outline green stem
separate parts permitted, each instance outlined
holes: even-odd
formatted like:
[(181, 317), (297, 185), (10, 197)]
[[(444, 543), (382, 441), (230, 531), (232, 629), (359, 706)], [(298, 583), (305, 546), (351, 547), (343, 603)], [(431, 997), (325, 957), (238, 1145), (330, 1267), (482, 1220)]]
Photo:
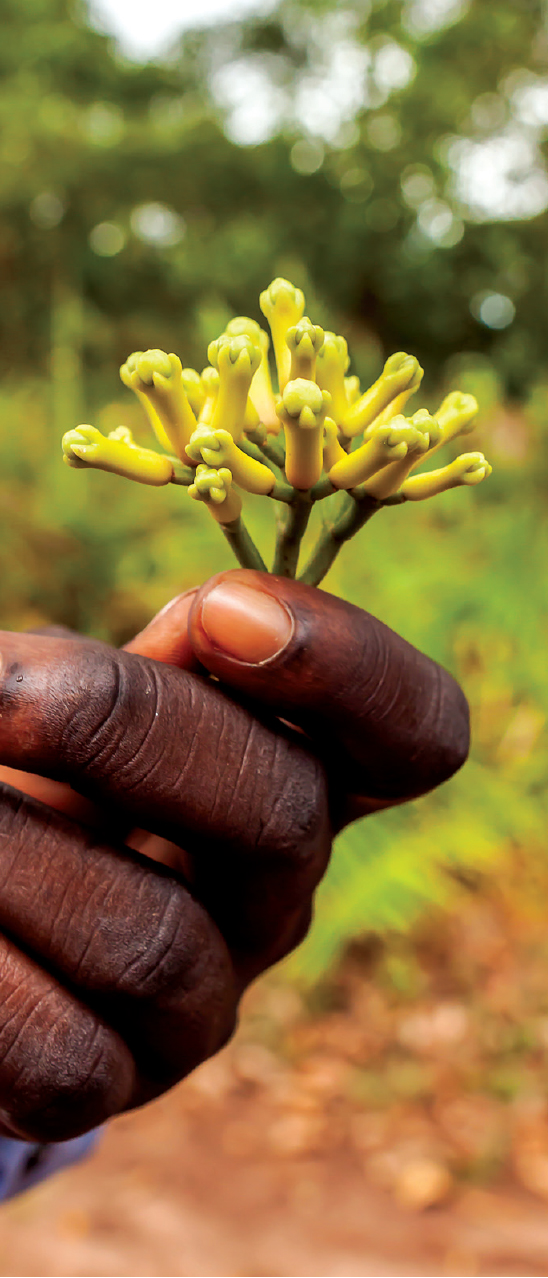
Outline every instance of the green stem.
[(299, 579), (308, 584), (316, 586), (321, 582), (331, 567), (343, 544), (355, 535), (382, 506), (382, 502), (367, 494), (358, 494), (358, 489), (350, 493), (340, 516), (336, 522), (325, 530), (318, 542), (317, 546)]
[(311, 491), (311, 498), (313, 502), (321, 500), (338, 492), (341, 491), (332, 484), (327, 475), (324, 475), (318, 482)]
[(301, 541), (307, 527), (312, 507), (312, 503), (309, 492), (299, 492), (287, 507), (286, 511), (279, 521), (274, 562), (272, 572), (285, 577), (294, 578), (296, 574), (300, 549)]
[(176, 457), (170, 456), (169, 460), (173, 463), (173, 475), (170, 482), (176, 485), (189, 486), (194, 482), (196, 473), (194, 468), (185, 465)]
[(231, 547), (238, 561), (243, 568), (252, 569), (267, 573), (267, 567), (249, 533), (241, 516), (235, 520), (226, 524), (219, 525)]
[(276, 482), (272, 490), (266, 495), (275, 500), (280, 501), (286, 504), (292, 504), (295, 500), (298, 491), (290, 485), (281, 480)]
[(238, 446), (245, 454), (262, 463), (263, 465), (265, 459), (261, 449), (260, 449), (256, 443), (250, 441), (248, 437), (242, 437), (238, 442)]
[[(265, 458), (273, 464), (280, 470), (284, 471), (285, 467), (285, 453), (282, 445), (276, 443), (271, 439), (263, 440), (259, 432), (247, 431), (247, 438), (253, 446), (257, 448), (260, 456), (256, 458), (261, 460)], [(240, 447), (247, 451), (244, 441), (240, 441)], [(257, 457), (257, 453), (255, 451), (249, 455)]]
[[(296, 490), (291, 486), (285, 482), (285, 478), (275, 478), (274, 488), (266, 495), (277, 500), (287, 503), (293, 501)], [(239, 448), (247, 455), (264, 464), (265, 458), (258, 447), (246, 440), (243, 439), (239, 441)]]

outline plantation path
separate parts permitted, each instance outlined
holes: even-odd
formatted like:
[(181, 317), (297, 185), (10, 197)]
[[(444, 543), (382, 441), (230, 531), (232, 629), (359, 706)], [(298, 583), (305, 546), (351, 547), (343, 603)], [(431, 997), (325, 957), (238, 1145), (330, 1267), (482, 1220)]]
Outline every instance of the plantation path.
[(271, 976), (249, 993), (236, 1041), (171, 1094), (144, 1110), (113, 1122), (92, 1159), (0, 1209), (0, 1275), (154, 1278), (274, 1278), (460, 1275), (548, 1275), (548, 937), (545, 920), (548, 894), (548, 863), (543, 855), (534, 874), (531, 858), (508, 862), (493, 878), (455, 885), (452, 906), (407, 937), (370, 938), (351, 948), (338, 970), (306, 1003), (294, 989)]
[(396, 1204), (389, 1193), (369, 1184), (354, 1150), (336, 1146), (325, 1152), (289, 1149), (312, 1137), (304, 1110), (299, 1124), (284, 1128), (264, 1095), (231, 1094), (215, 1101), (207, 1092), (225, 1088), (224, 1067), (204, 1070), (203, 1091), (189, 1088), (111, 1126), (99, 1152), (86, 1164), (5, 1207), (0, 1216), (0, 1274), (5, 1275), (110, 1275), (267, 1276), (324, 1275), (363, 1278), (373, 1275), (545, 1275), (548, 1271), (548, 1209), (517, 1190), (462, 1189), (448, 1204), (419, 1214)]

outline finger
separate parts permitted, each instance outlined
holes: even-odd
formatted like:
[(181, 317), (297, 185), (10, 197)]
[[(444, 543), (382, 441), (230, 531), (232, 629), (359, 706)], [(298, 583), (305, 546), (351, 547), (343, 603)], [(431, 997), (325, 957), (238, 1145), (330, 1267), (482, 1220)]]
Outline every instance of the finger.
[(106, 822), (113, 819), (96, 805), (74, 791), (67, 785), (36, 774), (29, 773), (0, 764), (0, 784), (6, 784), (73, 818), (93, 828), (104, 828)]
[(108, 1027), (97, 1013), (86, 1007), (51, 975), (39, 967), (32, 958), (18, 949), (12, 940), (0, 935), (0, 1119), (2, 1126), (15, 1137), (42, 1142), (70, 1139), (98, 1125), (128, 1105), (135, 1091), (135, 1072), (131, 1054), (116, 1032)]
[[(4, 787), (0, 792), (0, 929), (71, 990), (83, 1007), (89, 1003), (103, 1023), (113, 1024), (129, 1050), (136, 1066), (129, 1075), (134, 1081), (124, 1103), (140, 1103), (176, 1081), (224, 1044), (233, 1027), (239, 989), (227, 949), (213, 921), (177, 879), (124, 849), (94, 842), (93, 834), (55, 812)], [(3, 1067), (1, 1025), (3, 1006), (0, 968), (0, 1093)], [(25, 1001), (18, 1014), (21, 1025), (26, 1024)], [(75, 1014), (68, 1006), (64, 1016), (75, 1021)], [(32, 976), (31, 987), (40, 982)]]
[[(196, 590), (191, 590), (169, 602), (136, 637), (124, 646), (126, 651), (138, 653), (190, 670), (203, 670), (193, 652), (188, 635), (188, 618)], [(0, 766), (0, 781), (38, 799), (42, 802), (95, 829), (104, 829), (106, 820), (112, 822), (112, 816), (73, 791), (69, 786), (40, 776), (22, 772), (5, 766)], [(83, 637), (63, 626), (48, 626), (33, 629), (30, 633), (53, 638), (65, 638), (81, 642)]]
[(252, 571), (237, 570), (220, 574), (204, 585), (196, 597), (190, 620), (191, 641), (201, 662), (226, 685), (275, 710), (311, 735), (320, 748), (339, 756), (341, 778), (346, 787), (381, 803), (399, 801), (422, 793), (450, 777), (465, 762), (468, 746), (468, 707), (461, 689), (447, 672), (369, 614), (339, 598), (297, 582)]
[(214, 879), (211, 864), (224, 865), (222, 882), (209, 884), (225, 928), (245, 944), (263, 947), (276, 943), (281, 931), (295, 926), (294, 913), (302, 910), (326, 865), (330, 835), (325, 776), (322, 764), (290, 736), (259, 720), (244, 707), (233, 703), (213, 682), (156, 662), (91, 642), (83, 644), (5, 633), (0, 638), (4, 674), (0, 691), (0, 760), (65, 781), (94, 801), (113, 803), (133, 824), (164, 836), (195, 854), (195, 866)]
[(192, 648), (188, 633), (188, 621), (190, 612), (196, 593), (197, 587), (170, 601), (139, 634), (125, 645), (125, 651), (147, 656), (159, 661), (175, 665), (181, 669), (198, 671), (202, 669)]
[[(0, 782), (11, 786), (41, 801), (94, 828), (99, 828), (104, 824), (105, 814), (99, 811), (96, 806), (77, 794), (68, 786), (45, 778), (0, 765)], [(47, 625), (31, 628), (28, 633), (56, 638), (64, 638), (80, 642), (83, 636), (62, 625)]]
[[(124, 650), (153, 658), (189, 671), (206, 673), (193, 652), (188, 632), (188, 620), (197, 587), (171, 600), (151, 621), (142, 631), (124, 646)], [(158, 862), (175, 867), (182, 857), (169, 841), (146, 831), (136, 829), (127, 834), (126, 841), (132, 847)], [(192, 871), (188, 857), (183, 869), (186, 875)]]

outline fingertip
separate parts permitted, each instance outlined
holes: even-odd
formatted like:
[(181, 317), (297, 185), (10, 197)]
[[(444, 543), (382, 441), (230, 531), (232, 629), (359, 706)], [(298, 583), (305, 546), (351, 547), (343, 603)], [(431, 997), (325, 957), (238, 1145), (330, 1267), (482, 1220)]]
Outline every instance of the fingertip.
[(161, 662), (174, 665), (187, 671), (199, 672), (202, 667), (192, 647), (189, 632), (189, 616), (198, 588), (194, 588), (169, 601), (138, 635), (124, 645), (124, 651), (148, 657)]
[(261, 666), (279, 656), (289, 645), (295, 630), (295, 617), (285, 601), (278, 598), (272, 586), (272, 578), (256, 571), (236, 570), (218, 574), (205, 585), (193, 601), (190, 622), (190, 634), (195, 649), (203, 654), (214, 654), (243, 666)]

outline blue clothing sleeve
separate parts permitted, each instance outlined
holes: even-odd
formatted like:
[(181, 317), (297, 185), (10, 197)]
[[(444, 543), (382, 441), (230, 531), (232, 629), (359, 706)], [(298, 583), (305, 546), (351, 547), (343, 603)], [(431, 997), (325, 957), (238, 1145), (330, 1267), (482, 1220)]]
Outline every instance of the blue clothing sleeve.
[(40, 1144), (0, 1137), (0, 1202), (8, 1199), (41, 1182), (54, 1173), (80, 1161), (91, 1151), (98, 1138), (99, 1130), (94, 1130), (80, 1137), (64, 1142), (53, 1144)]

